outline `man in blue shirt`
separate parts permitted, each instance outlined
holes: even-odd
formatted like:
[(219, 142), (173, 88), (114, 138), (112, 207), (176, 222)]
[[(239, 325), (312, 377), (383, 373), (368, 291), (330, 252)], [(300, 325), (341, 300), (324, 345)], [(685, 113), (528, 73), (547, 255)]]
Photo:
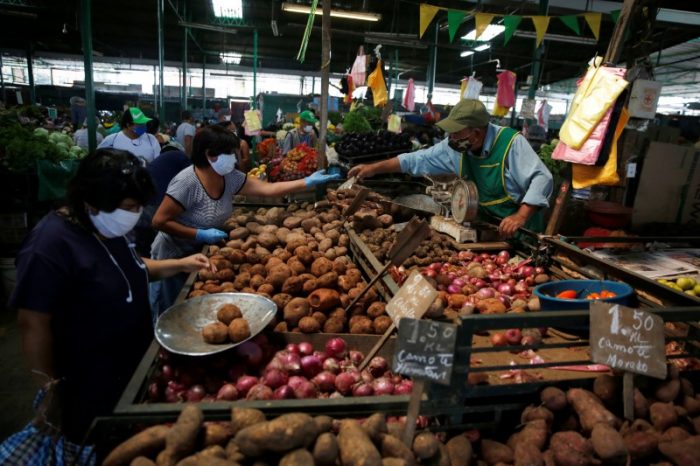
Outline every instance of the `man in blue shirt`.
[(483, 103), (475, 99), (463, 99), (453, 108), (448, 117), (437, 123), (449, 136), (435, 146), (414, 152), (402, 154), (394, 158), (368, 165), (363, 164), (353, 167), (347, 175), (362, 179), (384, 173), (408, 173), (415, 176), (438, 174), (456, 174), (461, 177), (475, 182), (479, 191), (479, 209), (502, 219), (498, 229), (505, 238), (512, 237), (521, 226), (534, 231), (541, 231), (545, 228), (541, 208), (546, 207), (553, 188), (553, 179), (551, 174), (524, 137), (511, 128), (502, 127), (489, 123), (489, 115)]

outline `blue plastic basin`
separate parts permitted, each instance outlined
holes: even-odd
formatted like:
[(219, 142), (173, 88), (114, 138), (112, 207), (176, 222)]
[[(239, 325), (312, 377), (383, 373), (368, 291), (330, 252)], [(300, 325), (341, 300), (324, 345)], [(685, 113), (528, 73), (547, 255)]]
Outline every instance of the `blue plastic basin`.
[(586, 299), (559, 299), (554, 296), (565, 290), (574, 290), (578, 292), (580, 296), (584, 296), (594, 292), (599, 293), (604, 290), (614, 292), (617, 296), (610, 298), (601, 299), (600, 301), (625, 305), (629, 305), (633, 304), (634, 291), (629, 285), (621, 282), (605, 280), (563, 280), (545, 283), (534, 288), (534, 294), (540, 299), (540, 307), (542, 311), (581, 310), (587, 310), (591, 301)]

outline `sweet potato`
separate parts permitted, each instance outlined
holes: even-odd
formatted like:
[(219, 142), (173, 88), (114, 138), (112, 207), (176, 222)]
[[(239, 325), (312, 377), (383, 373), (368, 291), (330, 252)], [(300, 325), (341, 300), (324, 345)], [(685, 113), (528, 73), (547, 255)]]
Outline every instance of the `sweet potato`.
[(216, 445), (224, 446), (233, 436), (230, 422), (204, 422), (204, 428), (203, 445), (206, 447)]
[(380, 466), (382, 463), (379, 452), (372, 442), (364, 429), (355, 420), (343, 420), (340, 425), (339, 433), (337, 438), (339, 450), (340, 463), (344, 466)]
[(624, 464), (627, 458), (628, 454), (622, 435), (616, 430), (607, 424), (599, 423), (594, 426), (591, 435), (591, 441), (594, 451), (598, 457), (604, 461), (614, 464)]
[(366, 419), (362, 424), (363, 429), (365, 430), (372, 441), (378, 443), (382, 440), (382, 435), (387, 433), (387, 426), (384, 414), (379, 413), (375, 413)]
[(545, 421), (548, 426), (550, 426), (554, 419), (554, 415), (550, 410), (543, 406), (527, 406), (523, 411), (521, 415), (521, 423), (526, 423), (537, 419), (541, 419)]
[(541, 392), (540, 397), (543, 405), (552, 412), (556, 412), (566, 408), (568, 404), (565, 392), (560, 389), (556, 387), (547, 387)]
[(700, 413), (700, 399), (690, 396), (684, 394), (682, 402), (682, 406), (686, 411), (689, 416), (694, 416)]
[(567, 395), (567, 399), (578, 416), (582, 427), (585, 432), (590, 432), (598, 422), (603, 422), (613, 427), (617, 427), (619, 421), (612, 413), (605, 408), (597, 397), (591, 392), (584, 389), (576, 388), (568, 389)]
[(260, 423), (265, 422), (265, 416), (263, 412), (259, 410), (250, 408), (242, 408), (234, 407), (231, 411), (231, 429), (232, 435), (236, 435), (241, 430), (247, 427)]
[(132, 460), (129, 466), (156, 466), (156, 463), (150, 459), (144, 456), (139, 456)]
[(513, 463), (514, 458), (512, 449), (506, 445), (492, 440), (484, 439), (481, 442), (481, 457), (487, 464), (492, 465), (499, 463)]
[(399, 438), (389, 434), (384, 434), (381, 438), (381, 453), (382, 457), (390, 457), (403, 459), (407, 465), (415, 466), (416, 462), (413, 453), (410, 448), (403, 443)]
[(659, 438), (659, 443), (681, 441), (687, 439), (692, 435), (688, 431), (680, 427), (676, 426), (672, 426), (664, 432)]
[(657, 431), (662, 432), (672, 426), (676, 425), (678, 421), (678, 416), (672, 403), (655, 402), (651, 404), (649, 411), (650, 413), (650, 419), (654, 427)]
[(457, 435), (448, 441), (446, 445), (451, 466), (469, 466), (472, 464), (473, 450), (471, 443), (464, 435)]
[(680, 392), (681, 385), (680, 380), (676, 379), (672, 379), (661, 383), (655, 388), (654, 392), (654, 396), (658, 401), (665, 402), (671, 402), (677, 398)]
[(193, 452), (203, 423), (203, 414), (201, 410), (197, 405), (191, 404), (186, 404), (183, 408), (176, 422), (166, 434), (165, 444), (165, 448), (158, 456), (156, 462), (157, 466), (173, 466), (181, 459)]
[(535, 446), (538, 450), (542, 450), (546, 444), (549, 432), (549, 428), (546, 420), (539, 418), (541, 419), (535, 419), (526, 423), (523, 430), (511, 436), (508, 442), (508, 446), (514, 451), (519, 443), (526, 443)]
[(659, 445), (659, 451), (676, 465), (689, 466), (700, 466), (700, 434), (681, 441), (663, 443)]
[(438, 441), (433, 433), (427, 432), (422, 432), (415, 436), (412, 447), (415, 456), (421, 460), (431, 458), (437, 454), (439, 441)]
[(520, 442), (516, 447), (514, 451), (514, 466), (543, 466), (544, 462), (541, 451), (533, 445), (524, 442)]
[(140, 456), (149, 456), (161, 450), (165, 445), (166, 436), (170, 428), (163, 425), (157, 425), (145, 429), (137, 434), (126, 440), (113, 449), (105, 459), (103, 463), (104, 466), (113, 466), (128, 465), (136, 458)]
[(616, 403), (620, 397), (621, 391), (620, 383), (619, 379), (609, 374), (601, 374), (595, 378), (593, 388), (593, 393), (603, 402), (608, 405)]
[(317, 433), (313, 418), (307, 414), (299, 413), (291, 413), (282, 415), (273, 420), (252, 425), (237, 432), (234, 438), (242, 453), (248, 456), (259, 456), (266, 451), (282, 453), (302, 447), (307, 447), (315, 440)]
[(639, 389), (635, 388), (634, 391), (633, 403), (634, 405), (634, 417), (636, 418), (647, 419), (649, 412), (649, 404), (648, 400), (644, 396)]
[(593, 457), (593, 448), (590, 441), (586, 439), (577, 432), (568, 431), (556, 432), (552, 437), (550, 443), (550, 449), (553, 455), (556, 466), (584, 466), (598, 464), (600, 463)]
[(633, 461), (634, 460), (640, 460), (648, 457), (654, 454), (656, 451), (658, 443), (658, 436), (650, 431), (633, 431), (623, 437), (624, 439), (625, 445)]
[(314, 465), (314, 458), (308, 450), (302, 448), (290, 452), (285, 455), (280, 459), (279, 466), (295, 466)]

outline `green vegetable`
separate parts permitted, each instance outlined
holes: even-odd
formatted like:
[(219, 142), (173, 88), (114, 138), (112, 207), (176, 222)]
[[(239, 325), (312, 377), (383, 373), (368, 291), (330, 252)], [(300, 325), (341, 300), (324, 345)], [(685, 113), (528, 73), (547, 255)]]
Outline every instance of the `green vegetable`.
[(552, 154), (559, 141), (558, 139), (554, 139), (548, 144), (544, 144), (540, 146), (539, 156), (552, 174), (554, 181), (554, 186), (556, 187), (560, 186), (565, 176), (565, 170), (567, 166), (566, 162), (564, 162), (552, 159)]
[(348, 133), (367, 133), (372, 132), (372, 128), (366, 118), (357, 111), (354, 111), (347, 114), (343, 122), (343, 130)]
[(42, 137), (48, 139), (49, 135), (49, 131), (44, 128), (36, 128), (33, 134), (38, 137)]

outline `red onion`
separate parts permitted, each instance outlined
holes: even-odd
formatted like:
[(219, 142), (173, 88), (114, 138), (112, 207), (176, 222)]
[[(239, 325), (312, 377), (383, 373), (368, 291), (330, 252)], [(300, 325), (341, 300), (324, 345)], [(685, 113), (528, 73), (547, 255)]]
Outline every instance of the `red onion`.
[(368, 367), (373, 377), (380, 377), (386, 373), (389, 367), (387, 360), (383, 357), (379, 356), (376, 356), (370, 360)]
[(460, 294), (461, 292), (461, 287), (456, 285), (453, 283), (447, 287), (447, 292), (451, 294)]
[(413, 386), (412, 380), (404, 379), (399, 383), (395, 385), (393, 394), (398, 395), (406, 395), (411, 394)]
[(399, 374), (394, 374), (390, 372), (388, 372), (383, 376), (389, 378), (391, 382), (395, 385), (399, 384), (403, 380), (404, 380), (402, 376)]
[(298, 374), (301, 370), (301, 359), (299, 354), (285, 351), (281, 351), (276, 354), (275, 358), (279, 358), (282, 368), (286, 372), (290, 374)]
[(535, 277), (531, 275), (525, 278), (525, 283), (529, 286), (533, 286), (535, 283)]
[(323, 368), (323, 364), (321, 360), (316, 356), (312, 355), (308, 355), (301, 358), (301, 368), (302, 372), (307, 378), (311, 378), (321, 372)]
[(366, 396), (372, 396), (374, 393), (372, 386), (366, 383), (362, 383), (355, 386), (352, 391), (353, 396), (359, 397)]
[(519, 280), (513, 288), (516, 293), (527, 293), (529, 289), (525, 281), (523, 280)]
[(251, 387), (246, 396), (246, 400), (269, 400), (273, 398), (273, 390), (269, 386), (262, 384), (257, 384)]
[(437, 272), (431, 269), (424, 269), (421, 273), (422, 275), (430, 278), (434, 278), (437, 276)]
[(227, 383), (222, 386), (218, 391), (216, 398), (217, 400), (228, 401), (232, 401), (236, 400), (238, 396), (238, 392), (234, 384)]
[(479, 256), (477, 256), (472, 259), (472, 262), (478, 263), (482, 263), (483, 261), (483, 259)]
[(287, 385), (278, 388), (274, 391), (273, 395), (273, 399), (277, 400), (288, 399), (295, 399), (295, 394), (293, 389)]
[(362, 371), (361, 372), (361, 381), (365, 383), (372, 383), (374, 379), (374, 377), (368, 368), (367, 368)]
[(362, 375), (359, 370), (355, 368), (351, 368), (346, 370), (346, 373), (350, 374), (353, 379), (354, 383), (359, 383), (362, 379)]
[(440, 284), (437, 286), (437, 290), (440, 291), (446, 291), (447, 289), (448, 288), (444, 285)]
[(512, 287), (514, 287), (516, 285), (517, 281), (513, 278), (508, 278), (506, 282), (506, 283)]
[(488, 286), (487, 282), (485, 280), (477, 278), (473, 284), (478, 288), (480, 289)]
[(198, 402), (202, 400), (206, 395), (206, 391), (202, 385), (194, 385), (188, 389), (186, 393), (186, 400), (189, 402)]
[(507, 260), (511, 259), (510, 258), (510, 253), (506, 250), (502, 250), (497, 254), (497, 258), (504, 258)]
[(311, 381), (313, 383), (323, 392), (330, 392), (335, 390), (335, 383), (336, 375), (330, 372), (324, 371), (316, 375)]
[(498, 256), (495, 260), (496, 265), (501, 266), (506, 265), (509, 259), (502, 257)]
[(359, 366), (362, 362), (364, 358), (364, 356), (360, 351), (354, 350), (349, 351), (349, 356), (350, 360), (354, 365)]
[(176, 377), (180, 383), (182, 383), (185, 387), (189, 387), (198, 383), (197, 378), (193, 372), (188, 368), (184, 368), (176, 371)]
[(497, 271), (496, 271), (489, 273), (488, 277), (491, 282), (499, 281), (501, 276), (501, 273)]
[(165, 388), (164, 395), (165, 401), (171, 403), (175, 403), (184, 401), (185, 391), (181, 390), (176, 390), (173, 386), (168, 386)]
[(545, 269), (542, 267), (535, 267), (534, 271), (534, 275), (537, 275), (546, 273)]
[(164, 362), (164, 363), (170, 360), (171, 358), (171, 354), (163, 348), (161, 348), (158, 353), (157, 357), (160, 362)]
[(344, 398), (344, 394), (343, 396), (340, 392), (337, 391), (335, 391), (329, 395), (329, 399), (331, 399)]
[(499, 294), (497, 297), (497, 298), (506, 308), (510, 308), (511, 304), (511, 300), (510, 296), (503, 294)]
[(488, 263), (483, 266), (484, 269), (487, 273), (492, 274), (497, 271), (497, 267), (496, 265), (491, 263)]
[(258, 383), (258, 379), (253, 376), (245, 375), (240, 377), (236, 383), (236, 387), (241, 397), (246, 396), (248, 392), (252, 387)]
[(345, 372), (337, 375), (335, 379), (335, 387), (341, 394), (346, 395), (350, 394), (352, 392), (352, 388), (356, 381), (352, 374), (349, 372)]
[(163, 381), (167, 383), (168, 382), (174, 379), (174, 372), (171, 366), (166, 364), (162, 366), (161, 371), (161, 377)]
[[(303, 399), (316, 398), (318, 395), (318, 390), (315, 385), (308, 380), (302, 377), (295, 377), (290, 378), (288, 385), (294, 390), (295, 397), (299, 399)], [(297, 379), (299, 380), (292, 380)]]
[(152, 383), (148, 385), (148, 397), (149, 401), (154, 402), (156, 402), (160, 400), (160, 386), (155, 382)]
[(385, 377), (379, 377), (372, 383), (372, 387), (375, 395), (379, 396), (386, 395), (392, 395), (394, 391), (394, 385), (391, 380)]
[(469, 260), (475, 255), (470, 251), (460, 251), (457, 256), (458, 256), (458, 259), (463, 261), (468, 260)]
[(492, 257), (489, 254), (484, 252), (485, 253), (481, 253), (480, 256), (483, 260), (489, 259)]
[(520, 273), (522, 277), (526, 277), (533, 276), (535, 271), (534, 267), (530, 266), (525, 266), (520, 269)]
[(513, 293), (513, 289), (512, 286), (506, 283), (503, 283), (498, 286), (497, 290), (498, 292), (503, 294), (509, 296)]
[(313, 346), (311, 343), (307, 342), (302, 342), (298, 344), (299, 352), (301, 356), (306, 356), (311, 355), (314, 351)]
[(256, 343), (252, 341), (247, 341), (242, 343), (236, 347), (236, 352), (239, 357), (243, 360), (248, 367), (253, 368), (257, 368), (261, 365), (263, 358), (263, 352), (261, 347)]
[(321, 360), (322, 364), (328, 357), (328, 356), (325, 352), (321, 351), (314, 351), (312, 355), (317, 357)]
[(341, 338), (332, 338), (326, 342), (325, 349), (326, 354), (330, 357), (341, 359), (344, 358), (347, 350), (347, 346), (345, 340)]
[(296, 354), (300, 354), (300, 349), (298, 345), (294, 343), (289, 343), (285, 348), (287, 352)]
[(337, 359), (330, 357), (323, 361), (323, 370), (326, 371), (330, 372), (334, 374), (338, 374), (340, 371), (340, 367), (338, 363)]
[(254, 337), (253, 340), (257, 344), (262, 347), (269, 345), (269, 341), (268, 337), (264, 334), (260, 333)]
[(490, 338), (491, 342), (493, 346), (505, 346), (509, 343), (508, 342), (504, 333), (493, 333)]
[(461, 288), (467, 284), (467, 283), (468, 282), (461, 278), (457, 278), (453, 280), (452, 285), (455, 285)]
[(288, 383), (288, 375), (282, 371), (277, 369), (271, 369), (266, 371), (262, 378), (262, 382), (266, 385), (273, 389), (273, 390)]
[(494, 289), (490, 288), (482, 288), (476, 293), (478, 298), (483, 299), (493, 298), (495, 295)]
[(449, 272), (448, 274), (447, 272), (447, 276), (450, 280), (454, 281), (457, 277), (457, 274), (454, 272)]
[(442, 263), (438, 262), (436, 262), (429, 265), (428, 268), (429, 269), (437, 272), (438, 271), (441, 269), (442, 265)]

